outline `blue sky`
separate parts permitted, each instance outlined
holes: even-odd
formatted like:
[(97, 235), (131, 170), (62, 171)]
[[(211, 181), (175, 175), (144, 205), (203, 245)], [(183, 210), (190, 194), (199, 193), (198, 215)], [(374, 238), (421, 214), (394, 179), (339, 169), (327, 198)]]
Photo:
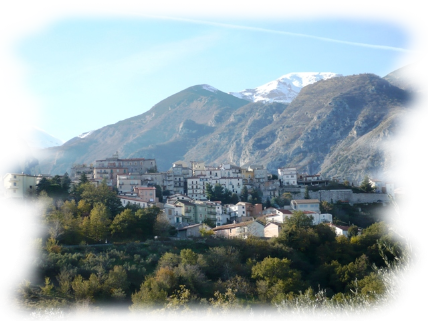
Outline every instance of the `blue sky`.
[[(162, 99), (190, 86), (205, 83), (227, 92), (257, 87), (290, 72), (318, 71), (345, 74), (373, 73), (382, 77), (403, 65), (403, 58), (409, 49), (409, 36), (399, 25), (374, 19), (295, 19), (287, 18), (255, 19), (231, 18), (187, 19), (143, 16), (136, 18), (100, 18), (92, 17), (59, 19), (18, 40), (12, 50), (25, 69), (24, 87), (39, 105), (39, 127), (56, 137), (65, 141), (80, 134), (145, 112)], [(64, 127), (64, 121), (73, 125)]]

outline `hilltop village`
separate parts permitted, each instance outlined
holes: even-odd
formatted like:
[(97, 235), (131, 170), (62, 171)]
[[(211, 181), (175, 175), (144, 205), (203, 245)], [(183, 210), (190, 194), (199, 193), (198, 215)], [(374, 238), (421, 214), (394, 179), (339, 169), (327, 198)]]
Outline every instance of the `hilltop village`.
[[(204, 162), (192, 161), (188, 164), (181, 161), (173, 163), (171, 169), (165, 172), (157, 172), (156, 159), (134, 158), (121, 158), (117, 153), (104, 159), (96, 160), (94, 164), (73, 164), (70, 175), (56, 176), (59, 180), (65, 177), (70, 180), (70, 186), (76, 185), (83, 179), (95, 186), (105, 184), (116, 193), (123, 207), (131, 206), (142, 208), (156, 207), (161, 209), (160, 215), (174, 228), (176, 238), (199, 237), (201, 229), (210, 230), (216, 235), (224, 237), (246, 237), (250, 235), (258, 237), (270, 237), (279, 235), (282, 224), (297, 211), (311, 218), (314, 225), (322, 223), (328, 224), (340, 235), (346, 235), (351, 224), (350, 220), (344, 221), (332, 214), (334, 204), (343, 204), (351, 207), (355, 204), (367, 204), (386, 205), (394, 196), (394, 184), (367, 178), (365, 189), (360, 189), (352, 182), (344, 181), (337, 177), (326, 179), (317, 174), (313, 175), (302, 173), (296, 167), (278, 168), (277, 174), (268, 173), (262, 165), (252, 165), (245, 167), (239, 167), (232, 164), (222, 164), (218, 166), (208, 166)], [(48, 175), (35, 176), (9, 173), (4, 177), (4, 195), (9, 198), (24, 197), (33, 193), (48, 179)], [(364, 227), (370, 222), (359, 224)]]

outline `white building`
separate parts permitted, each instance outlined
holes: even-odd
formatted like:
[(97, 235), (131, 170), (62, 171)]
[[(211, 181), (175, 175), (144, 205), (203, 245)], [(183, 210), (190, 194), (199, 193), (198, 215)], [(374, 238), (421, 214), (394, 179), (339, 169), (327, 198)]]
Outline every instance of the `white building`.
[(241, 238), (246, 238), (249, 236), (264, 237), (264, 226), (260, 222), (255, 220), (254, 220), (243, 222), (218, 226), (212, 229), (217, 237), (218, 236), (228, 238), (232, 238), (236, 237)]
[(183, 223), (183, 220), (182, 207), (177, 207), (173, 204), (164, 204), (164, 212), (166, 217), (172, 226), (173, 225), (178, 225)]
[[(219, 183), (224, 189), (227, 189), (233, 193), (240, 194), (243, 187), (242, 178), (240, 177), (231, 177), (221, 176), (223, 173), (223, 171), (219, 169), (209, 169), (205, 171), (206, 175), (200, 175), (194, 176), (187, 178), (187, 186), (188, 196), (196, 200), (207, 200), (206, 191), (206, 184), (208, 183), (214, 186)], [(230, 170), (229, 173), (233, 173)]]
[(329, 226), (333, 228), (335, 231), (336, 235), (341, 236), (339, 235), (348, 236), (348, 232), (349, 226), (343, 226), (335, 225), (330, 223)]
[(36, 192), (36, 186), (42, 178), (42, 176), (34, 176), (21, 173), (22, 174), (14, 173), (8, 173), (3, 177), (4, 196), (7, 198), (23, 198), (28, 195)]
[(278, 168), (278, 178), (282, 183), (283, 186), (292, 185), (297, 185), (297, 169), (294, 167), (285, 167), (283, 168)]
[[(286, 223), (288, 218), (289, 219), (293, 216), (293, 211), (281, 209), (272, 209), (271, 214), (267, 214), (265, 217), (267, 222)], [(313, 211), (303, 211), (304, 214), (309, 217), (312, 217), (313, 221), (312, 222), (313, 225), (317, 225), (323, 223), (332, 223), (333, 219), (332, 214), (326, 213), (321, 214)]]
[(226, 212), (230, 214), (231, 218), (229, 219), (234, 220), (235, 220), (239, 222), (241, 218), (247, 216), (246, 209), (246, 207), (244, 203), (237, 203), (236, 205), (228, 204), (225, 205), (225, 208)]
[(173, 204), (177, 201), (182, 201), (180, 200), (189, 201), (193, 201), (194, 199), (188, 196), (181, 194), (178, 193), (171, 195), (167, 197), (167, 203), (169, 204)]
[(202, 175), (198, 175), (198, 176), (189, 177), (187, 180), (187, 186), (188, 196), (196, 200), (206, 200), (205, 189), (206, 184), (208, 181), (210, 179)]
[(320, 201), (317, 199), (303, 199), (301, 200), (292, 200), (290, 205), (291, 205), (292, 210), (305, 211), (313, 211), (319, 213), (320, 213)]
[(118, 197), (120, 200), (123, 206), (125, 206), (129, 204), (132, 205), (138, 205), (142, 208), (146, 208), (149, 207), (149, 203), (142, 199), (137, 197), (133, 197), (118, 195)]

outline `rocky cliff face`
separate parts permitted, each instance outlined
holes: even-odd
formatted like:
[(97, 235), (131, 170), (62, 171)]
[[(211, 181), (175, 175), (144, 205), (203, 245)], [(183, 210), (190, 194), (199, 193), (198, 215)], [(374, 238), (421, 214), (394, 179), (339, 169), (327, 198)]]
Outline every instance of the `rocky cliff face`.
[(34, 174), (37, 170), (38, 160), (33, 155), (26, 142), (10, 127), (0, 124), (0, 174), (13, 173), (19, 173), (23, 172), (29, 174)]

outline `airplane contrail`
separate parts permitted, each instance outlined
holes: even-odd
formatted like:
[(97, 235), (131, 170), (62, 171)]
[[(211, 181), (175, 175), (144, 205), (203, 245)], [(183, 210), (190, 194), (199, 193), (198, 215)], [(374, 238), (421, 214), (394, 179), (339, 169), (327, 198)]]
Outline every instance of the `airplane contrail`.
[(316, 36), (300, 33), (270, 29), (238, 25), (233, 24), (216, 22), (201, 20), (183, 18), (167, 16), (155, 15), (144, 13), (128, 11), (124, 11), (104, 8), (96, 7), (84, 6), (66, 3), (42, 1), (36, 0), (15, 0), (15, 1), (40, 5), (47, 6), (61, 7), (77, 9), (90, 10), (112, 13), (126, 15), (137, 16), (150, 19), (169, 20), (217, 27), (229, 29), (233, 29), (268, 33), (272, 34), (313, 39), (321, 41), (332, 42), (346, 45), (376, 49), (402, 52), (422, 55), (426, 55), (426, 52), (419, 50), (414, 50), (396, 47), (370, 44), (359, 42), (348, 41)]

